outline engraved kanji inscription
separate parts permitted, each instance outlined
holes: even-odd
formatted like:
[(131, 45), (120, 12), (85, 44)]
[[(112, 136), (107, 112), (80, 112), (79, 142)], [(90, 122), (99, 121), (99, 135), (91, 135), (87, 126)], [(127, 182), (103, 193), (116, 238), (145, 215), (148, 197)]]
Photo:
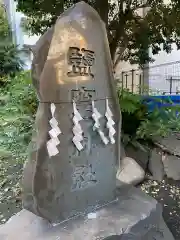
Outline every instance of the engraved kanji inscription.
[(95, 97), (95, 90), (89, 90), (84, 87), (81, 88), (76, 90), (76, 89), (71, 90), (72, 100), (74, 100), (76, 102), (84, 101), (88, 101)]
[(72, 177), (73, 182), (72, 189), (73, 191), (78, 190), (79, 190), (92, 186), (97, 183), (96, 177), (95, 176), (95, 172), (93, 172), (91, 163), (90, 165), (75, 166), (74, 171)]
[(68, 64), (71, 65), (71, 71), (70, 71), (66, 74), (70, 77), (83, 76), (90, 76), (94, 78), (94, 74), (92, 72), (92, 66), (94, 65), (95, 59), (95, 54), (93, 51), (83, 48), (81, 49), (77, 47), (70, 47), (68, 53)]

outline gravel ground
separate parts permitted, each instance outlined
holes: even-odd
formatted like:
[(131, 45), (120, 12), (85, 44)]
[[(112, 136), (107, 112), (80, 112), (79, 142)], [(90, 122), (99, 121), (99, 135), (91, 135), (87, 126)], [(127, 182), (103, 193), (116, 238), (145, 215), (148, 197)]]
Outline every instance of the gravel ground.
[(140, 187), (145, 192), (149, 195), (153, 197), (159, 202), (162, 204), (163, 208), (163, 216), (166, 223), (169, 228), (174, 236), (175, 240), (180, 240), (180, 181), (176, 181), (165, 178), (160, 184), (156, 181), (150, 180), (145, 181)]
[(20, 192), (21, 194), (20, 185), (22, 173), (22, 169), (23, 165), (21, 164), (17, 164), (15, 160), (14, 163), (15, 161), (14, 165), (11, 159), (5, 159), (2, 161), (0, 161), (0, 224), (5, 222), (14, 214), (20, 211), (21, 209), (21, 199)]

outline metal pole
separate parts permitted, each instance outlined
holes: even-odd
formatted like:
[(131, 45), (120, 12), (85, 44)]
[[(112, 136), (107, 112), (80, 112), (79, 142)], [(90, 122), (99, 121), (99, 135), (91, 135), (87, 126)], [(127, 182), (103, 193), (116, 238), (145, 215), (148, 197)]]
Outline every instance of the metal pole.
[(121, 79), (122, 77), (122, 89), (124, 89), (124, 72), (121, 73), (122, 75)]
[(132, 71), (132, 94), (134, 91), (134, 69), (130, 70)]
[(140, 73), (139, 78), (139, 94), (141, 94), (141, 89), (142, 79), (142, 75)]
[(172, 92), (172, 76), (170, 79), (170, 95)]
[(126, 90), (127, 88), (127, 80), (128, 74), (126, 74), (125, 76), (126, 86)]

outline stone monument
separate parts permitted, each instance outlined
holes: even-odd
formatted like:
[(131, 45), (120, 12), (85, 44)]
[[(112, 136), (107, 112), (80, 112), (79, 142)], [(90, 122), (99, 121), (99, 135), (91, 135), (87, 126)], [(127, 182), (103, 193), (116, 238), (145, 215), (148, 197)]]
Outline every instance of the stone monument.
[(37, 90), (39, 101), (39, 106), (36, 120), (37, 128), (36, 133), (33, 137), (31, 153), (29, 161), (25, 167), (23, 182), (24, 189), (23, 200), (23, 204), (24, 208), (52, 222), (59, 222), (80, 214), (85, 212), (89, 212), (115, 200), (116, 177), (115, 166), (119, 159), (120, 135), (120, 128), (118, 128), (120, 121), (120, 112), (115, 90), (113, 84), (114, 79), (109, 48), (105, 26), (96, 11), (83, 2), (77, 4), (60, 16), (55, 25), (55, 27), (51, 29), (38, 41), (34, 50), (33, 72), (33, 83)]
[(84, 2), (80, 2), (61, 15), (54, 27), (47, 32), (38, 42), (34, 50), (34, 56), (32, 74), (33, 82), (39, 96), (39, 106), (36, 119), (36, 128), (33, 134), (30, 157), (25, 166), (23, 180), (23, 203), (24, 209), (14, 216), (10, 220), (0, 227), (0, 240), (112, 240), (173, 240), (174, 238), (164, 222), (162, 216), (162, 209), (156, 200), (146, 195), (141, 190), (126, 185), (119, 190), (116, 189), (115, 166), (119, 160), (120, 134), (120, 114), (113, 83), (112, 67), (105, 27), (97, 12)]

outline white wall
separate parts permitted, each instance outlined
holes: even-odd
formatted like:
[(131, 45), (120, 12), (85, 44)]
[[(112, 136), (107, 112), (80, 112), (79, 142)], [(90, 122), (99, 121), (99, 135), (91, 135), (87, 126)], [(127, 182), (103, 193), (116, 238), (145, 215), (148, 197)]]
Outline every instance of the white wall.
[[(9, 19), (10, 24), (11, 24), (14, 40), (19, 47), (22, 48), (23, 48), (24, 44), (30, 45), (34, 45), (39, 38), (39, 36), (33, 35), (35, 36), (30, 36), (26, 33), (23, 30), (21, 26), (21, 20), (24, 16), (25, 15), (19, 12), (16, 12), (16, 8), (17, 2), (16, 2), (13, 0), (4, 0), (4, 4), (5, 3)], [(30, 54), (29, 56), (26, 54), (22, 54), (21, 57), (25, 64), (25, 69), (30, 69), (31, 65), (31, 61), (32, 59)]]
[[(18, 12), (15, 13), (16, 25), (16, 38), (17, 44), (19, 44), (21, 48), (22, 48), (24, 44), (27, 45), (34, 45), (39, 38), (39, 36), (30, 36), (26, 33), (23, 30), (21, 26), (21, 19), (25, 16), (22, 13)], [(26, 69), (30, 69), (31, 67), (31, 62), (32, 58), (30, 53), (29, 57), (28, 55), (22, 55), (22, 59), (23, 59), (26, 65), (25, 67)]]
[[(172, 91), (175, 92), (179, 89), (180, 89), (180, 50), (177, 50), (176, 45), (174, 44), (172, 45), (173, 51), (169, 54), (168, 55), (165, 51), (161, 50), (158, 55), (153, 56), (151, 50), (150, 51), (150, 56), (152, 56), (155, 60), (154, 62), (149, 64), (150, 68), (149, 73), (149, 86), (153, 89), (154, 89), (160, 90), (160, 92), (169, 92), (170, 88), (170, 83), (168, 79), (172, 78), (173, 76), (172, 87)], [(164, 3), (168, 3), (172, 0), (164, 0)]]
[(172, 82), (172, 91), (175, 92), (179, 89), (180, 89), (180, 50), (177, 50), (176, 46), (174, 43), (172, 53), (168, 54), (162, 50), (158, 55), (156, 55), (152, 56), (152, 54), (150, 50), (150, 54), (155, 60), (154, 62), (149, 64), (150, 67), (149, 72), (149, 84), (150, 88), (158, 90), (160, 90), (160, 92), (169, 92), (170, 90), (170, 84), (169, 80), (172, 76), (173, 79)]
[(173, 49), (172, 52), (169, 54), (168, 55), (165, 51), (161, 50), (162, 51), (158, 53), (160, 54), (154, 55), (153, 56), (150, 49), (150, 56), (151, 56), (156, 60), (152, 63), (150, 63), (150, 66), (153, 66), (161, 64), (173, 62), (180, 61), (180, 50), (177, 50), (176, 45), (174, 44), (172, 45)]

